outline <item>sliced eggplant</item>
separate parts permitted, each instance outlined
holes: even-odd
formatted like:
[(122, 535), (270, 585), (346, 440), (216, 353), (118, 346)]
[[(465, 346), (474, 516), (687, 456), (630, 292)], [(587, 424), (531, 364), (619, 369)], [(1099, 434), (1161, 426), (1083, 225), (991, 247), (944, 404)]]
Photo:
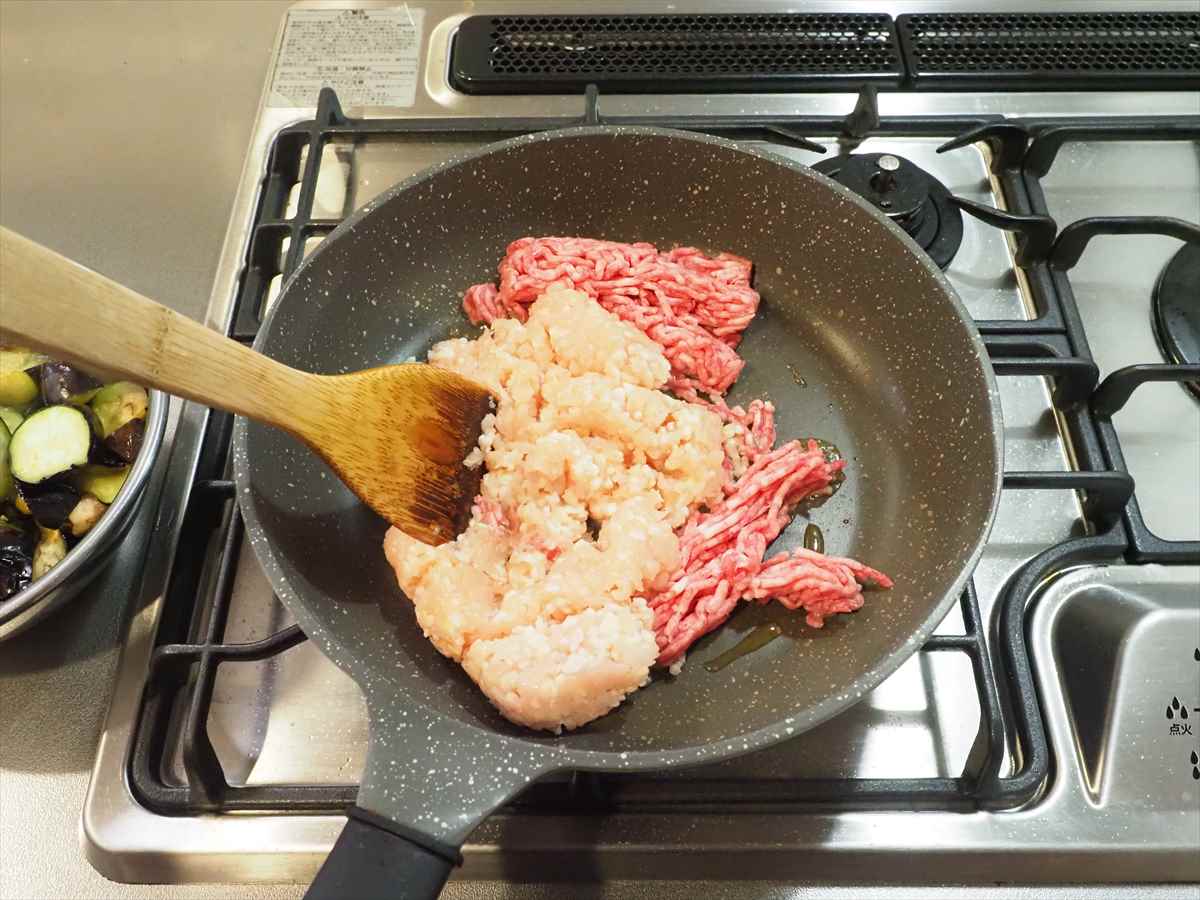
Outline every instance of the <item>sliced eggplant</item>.
[(28, 372), (17, 370), (0, 372), (0, 405), (15, 407), (24, 407), (36, 400), (39, 394), (38, 382)]
[(44, 354), (25, 347), (5, 347), (0, 349), (0, 374), (16, 371), (27, 371), (49, 362), (51, 358)]
[(4, 600), (22, 590), (32, 581), (32, 558), (39, 537), (34, 527), (22, 521), (10, 521), (6, 516), (0, 516), (0, 600)]
[(64, 362), (48, 362), (40, 368), (40, 390), (43, 403), (47, 405), (66, 404), (81, 405), (89, 403), (103, 386), (101, 382), (76, 367)]
[(113, 468), (117, 468), (125, 465), (126, 461), (112, 449), (108, 445), (106, 441), (94, 434), (89, 452), (88, 463), (92, 465), (96, 465)]
[(107, 505), (91, 494), (84, 494), (79, 499), (68, 518), (68, 522), (70, 534), (76, 537), (82, 537), (96, 525), (107, 509)]
[(94, 411), (89, 405), (76, 407), (88, 419), (92, 434), (88, 457), (89, 464), (113, 467), (123, 466), (126, 462), (122, 456), (109, 447), (107, 440), (102, 435), (102, 427), (99, 420)]
[(30, 514), (40, 527), (55, 529), (63, 527), (79, 500), (81, 491), (65, 478), (54, 478), (35, 484), (28, 484), (20, 480), (16, 481), (16, 489), (20, 499), (24, 500)]
[(136, 457), (141, 448), (145, 432), (145, 418), (128, 421), (102, 441), (107, 449), (116, 455), (123, 463), (131, 463)]
[(0, 421), (0, 500), (6, 499), (13, 493), (14, 483), (11, 471), (9, 450), (11, 441), (10, 430), (5, 422)]
[(63, 534), (58, 529), (42, 528), (40, 532), (41, 536), (33, 554), (31, 575), (33, 581), (42, 578), (65, 558), (67, 547)]
[(0, 421), (7, 427), (10, 434), (15, 431), (24, 420), (25, 416), (19, 411), (13, 407), (0, 406)]
[(91, 430), (86, 417), (77, 409), (67, 406), (52, 406), (41, 409), (29, 416), (13, 434), (9, 450), (12, 474), (17, 479), (32, 485), (86, 463), (91, 440)]
[(13, 546), (0, 546), (0, 600), (5, 600), (22, 590), (32, 581), (32, 551)]
[(115, 500), (129, 473), (129, 467), (116, 468), (94, 465), (88, 465), (72, 474), (72, 480), (81, 493), (90, 493), (103, 503), (110, 504)]
[(148, 395), (144, 388), (131, 382), (122, 381), (106, 385), (99, 390), (92, 399), (90, 405), (101, 425), (101, 437), (106, 438), (131, 421), (145, 418), (148, 408)]
[(15, 548), (31, 553), (37, 541), (37, 536), (32, 527), (27, 527), (24, 522), (11, 522), (7, 517), (0, 515), (0, 549)]

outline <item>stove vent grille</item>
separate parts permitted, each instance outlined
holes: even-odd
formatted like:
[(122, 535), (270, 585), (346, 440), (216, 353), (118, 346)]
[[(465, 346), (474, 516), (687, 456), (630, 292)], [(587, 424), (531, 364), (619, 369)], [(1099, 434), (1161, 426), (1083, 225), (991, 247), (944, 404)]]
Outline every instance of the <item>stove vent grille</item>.
[(867, 13), (825, 14), (504, 15), (467, 17), (459, 26), (451, 51), (450, 80), (455, 88), (469, 94), (577, 93), (593, 82), (605, 93), (663, 93), (858, 90), (868, 81), (885, 90), (1188, 90), (1200, 87), (1200, 13), (943, 13), (890, 15)]
[(568, 93), (582, 90), (588, 83), (598, 83), (604, 92), (683, 92), (752, 90), (845, 89), (869, 81), (899, 83), (903, 71), (892, 17), (882, 14), (794, 14), (548, 15), (476, 16), (463, 21), (455, 38), (451, 68), (452, 84), (466, 93)]
[(915, 85), (937, 89), (948, 85), (957, 89), (998, 85), (1010, 89), (1142, 89), (1182, 87), (1181, 80), (1195, 84), (1200, 74), (1200, 13), (1140, 13), (1030, 14), (945, 13), (901, 15), (896, 22), (908, 72)]

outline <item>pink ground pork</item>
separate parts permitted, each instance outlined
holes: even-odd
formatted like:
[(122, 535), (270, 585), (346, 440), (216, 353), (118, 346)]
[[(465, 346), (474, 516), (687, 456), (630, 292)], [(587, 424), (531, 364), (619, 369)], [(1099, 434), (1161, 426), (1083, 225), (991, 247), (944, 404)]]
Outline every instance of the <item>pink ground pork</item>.
[[(473, 323), (489, 323), (506, 316), (525, 321), (527, 307), (553, 286), (580, 290), (661, 346), (671, 368), (670, 388), (683, 399), (714, 411), (730, 426), (726, 449), (724, 498), (709, 508), (695, 511), (678, 532), (681, 562), (668, 588), (646, 598), (653, 615), (660, 665), (679, 661), (692, 643), (727, 620), (740, 599), (764, 602), (774, 598), (790, 609), (805, 609), (807, 624), (818, 629), (830, 614), (857, 611), (863, 604), (862, 586), (891, 588), (889, 577), (854, 560), (798, 549), (765, 559), (767, 548), (789, 523), (798, 503), (830, 494), (842, 476), (843, 460), (830, 460), (817, 441), (791, 441), (775, 448), (774, 406), (758, 399), (746, 407), (728, 407), (723, 397), (746, 365), (735, 350), (761, 299), (751, 286), (752, 262), (726, 252), (711, 258), (693, 247), (661, 252), (649, 243), (624, 243), (576, 237), (525, 237), (510, 244), (499, 266), (499, 284), (474, 285), (466, 293), (463, 307)], [(500, 510), (479, 510), (491, 517), (503, 516)]]

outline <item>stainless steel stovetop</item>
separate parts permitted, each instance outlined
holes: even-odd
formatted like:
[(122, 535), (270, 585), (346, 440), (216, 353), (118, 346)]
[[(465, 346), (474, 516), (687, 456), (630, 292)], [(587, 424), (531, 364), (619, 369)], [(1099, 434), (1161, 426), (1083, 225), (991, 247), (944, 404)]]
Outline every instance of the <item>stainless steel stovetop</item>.
[[(475, 833), (447, 896), (480, 896), (496, 881), (706, 878), (731, 893), (739, 882), (765, 878), (805, 884), (1186, 883), (1200, 876), (1200, 566), (1128, 563), (1127, 520), (1102, 521), (1074, 490), (1024, 490), (1005, 490), (997, 522), (973, 583), (997, 673), (1012, 668), (1003, 645), (1005, 592), (1027, 579), (1032, 590), (1023, 624), (1050, 758), (1019, 804), (971, 801), (970, 780), (983, 769), (1011, 779), (1030, 768), (1007, 679), (1001, 678), (1000, 759), (981, 761), (988, 721), (967, 654), (921, 652), (856, 707), (788, 744), (704, 769), (606, 786), (610, 802), (574, 811), (536, 799), (496, 816)], [(342, 826), (335, 800), (351, 796), (364, 762), (367, 717), (357, 687), (293, 629), (273, 645), (269, 638), (292, 625), (250, 552), (227, 527), (232, 501), (211, 485), (224, 474), (210, 452), (221, 423), (190, 403), (180, 412), (157, 526), (84, 812), (83, 835), (90, 861), (119, 881), (302, 881), (311, 877)], [(274, 298), (293, 238), (286, 227), (264, 229), (260, 199), (279, 194), (281, 222), (301, 214), (309, 221), (291, 261), (318, 243), (324, 229), (402, 178), (493, 138), (517, 117), (567, 121), (584, 113), (578, 95), (467, 97), (448, 84), (448, 43), (467, 14), (547, 12), (548, 3), (299, 3), (282, 29), (207, 312), (207, 325), (236, 334), (247, 319), (239, 299), (258, 281), (265, 304)], [(1134, 235), (1096, 237), (1072, 269), (1014, 261), (1022, 245), (1013, 235), (965, 215), (962, 245), (946, 273), (1003, 358), (1007, 338), (1068, 358), (1091, 353), (1102, 377), (1126, 365), (1164, 362), (1150, 326), (1150, 297), (1159, 273), (1181, 244), (1174, 237)], [(1073, 135), (1029, 197), (1018, 174), (993, 173), (996, 145), (983, 141), (938, 153), (963, 128), (932, 124), (869, 136), (857, 150), (902, 156), (930, 172), (959, 197), (1004, 210), (1040, 202), (1060, 226), (1090, 216), (1165, 216), (1200, 221), (1200, 144), (1195, 133), (1172, 141)], [(1109, 427), (1124, 457), (1099, 466), (1125, 468), (1134, 479), (1139, 523), (1162, 540), (1200, 541), (1200, 402), (1178, 383), (1147, 383), (1113, 417), (1087, 425), (1089, 435)], [(1150, 91), (1119, 93), (879, 93), (884, 121), (1016, 119), (1106, 122), (1200, 115), (1194, 93)], [(1079, 440), (1080, 414), (1054, 402), (1054, 383), (1035, 370), (1000, 378), (1008, 472), (1065, 473), (1084, 468), (1108, 445)], [(599, 112), (606, 117), (796, 117), (839, 122), (856, 104), (850, 93), (600, 96)], [(423, 123), (420, 128), (337, 129), (312, 164), (312, 197), (303, 196), (308, 148), (292, 126), (313, 120), (321, 80), (338, 85), (346, 112), (357, 120)], [(163, 632), (174, 644), (251, 644), (218, 667), (209, 704), (193, 705), (201, 674), (183, 665), (162, 685)], [(1046, 292), (1065, 282), (1081, 322), (1051, 325), (1036, 339), (1005, 334), (1006, 325), (1043, 320)], [(915, 785), (908, 802), (858, 795), (852, 804), (835, 799), (846, 778)], [(805, 10), (974, 10), (977, 3), (809, 3)], [(180, 607), (174, 585), (195, 546), (219, 541), (192, 577), (199, 611)], [(796, 784), (824, 785), (828, 793), (788, 804), (722, 802), (718, 797), (756, 796)], [(571, 11), (714, 10), (720, 5), (596, 3), (554, 5)], [(1191, 2), (1059, 3), (1064, 9), (1195, 9)], [(241, 805), (194, 773), (208, 747)], [(924, 803), (919, 785), (963, 786), (963, 803)], [(145, 740), (147, 702), (165, 703), (163, 739)], [(1066, 542), (1082, 549), (1042, 572), (1029, 561)], [(770, 149), (811, 164), (821, 155), (772, 139)], [(202, 746), (189, 745), (187, 716), (204, 708)], [(229, 605), (214, 614), (203, 598), (228, 585)], [(275, 175), (294, 149), (294, 185), (279, 185)], [(964, 614), (956, 609), (938, 634), (962, 635)], [(988, 12), (1043, 9), (1039, 3), (997, 3)], [(833, 128), (805, 134), (836, 153)], [(349, 23), (334, 9), (348, 6), (376, 11)], [(212, 489), (219, 500), (193, 516), (199, 495)], [(385, 22), (391, 43), (363, 44)], [(720, 784), (711, 804), (693, 797)], [(755, 9), (783, 10), (790, 4), (759, 2)], [(573, 783), (564, 796), (598, 789)]]

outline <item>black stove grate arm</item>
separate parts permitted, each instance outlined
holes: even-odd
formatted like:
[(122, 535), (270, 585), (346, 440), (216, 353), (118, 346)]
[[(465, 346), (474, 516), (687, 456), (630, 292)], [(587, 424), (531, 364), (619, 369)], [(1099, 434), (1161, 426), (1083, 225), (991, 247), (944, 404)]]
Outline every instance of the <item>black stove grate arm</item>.
[[(1124, 407), (1139, 386), (1153, 382), (1189, 382), (1200, 387), (1200, 364), (1183, 365), (1159, 363), (1128, 366), (1110, 373), (1095, 392), (1091, 401), (1091, 409), (1097, 421), (1098, 428), (1109, 443), (1109, 452), (1116, 454), (1120, 453), (1112, 417)], [(1200, 541), (1165, 539), (1150, 531), (1135, 500), (1126, 507), (1125, 516), (1130, 535), (1130, 546), (1126, 557), (1133, 563), (1168, 563), (1192, 565), (1200, 564)], [(1113, 457), (1120, 463), (1120, 455)]]
[(1091, 409), (1097, 416), (1109, 419), (1124, 407), (1137, 387), (1148, 382), (1167, 382), (1200, 381), (1200, 364), (1139, 364), (1118, 369), (1107, 376), (1092, 396)]
[(961, 210), (986, 223), (1017, 235), (1016, 264), (1022, 267), (1046, 260), (1053, 244), (1058, 229), (1054, 219), (1048, 215), (1012, 213), (952, 195), (950, 200)]
[(1018, 169), (1023, 161), (1031, 134), (1022, 124), (1011, 122), (985, 122), (936, 147), (936, 153), (942, 153), (968, 146), (977, 142), (985, 142), (991, 153), (990, 170), (998, 175), (1005, 171)]
[(1177, 238), (1188, 243), (1200, 245), (1200, 226), (1182, 219), (1159, 216), (1123, 216), (1119, 217), (1091, 217), (1078, 220), (1065, 226), (1055, 240), (1048, 257), (1049, 265), (1056, 270), (1067, 271), (1077, 264), (1091, 239), (1100, 235), (1159, 235)]
[(1029, 145), (1024, 160), (1023, 167), (1025, 174), (1041, 178), (1048, 174), (1061, 148), (1068, 142), (1093, 141), (1105, 142), (1145, 140), (1163, 141), (1200, 139), (1200, 115), (1171, 121), (1158, 118), (1139, 121), (1116, 121), (1108, 120), (1094, 123), (1054, 125), (1037, 129)]
[(1086, 401), (1091, 395), (1098, 381), (1098, 369), (1094, 362), (1077, 357), (1036, 357), (1013, 359), (993, 359), (993, 368), (997, 375), (1042, 375), (1055, 377), (1052, 399), (1056, 406), (1066, 409), (1073, 408)]
[(1083, 472), (1022, 471), (1004, 473), (1004, 485), (1007, 490), (1058, 490), (1069, 489), (1077, 491), (1083, 495), (1083, 509), (1086, 518), (1098, 526), (1097, 531), (1108, 531), (1118, 522), (1134, 490), (1134, 481), (1127, 473), (1115, 471)]
[(987, 641), (987, 629), (982, 617), (973, 578), (963, 593), (960, 604), (964, 627), (963, 635), (934, 635), (924, 644), (923, 651), (958, 650), (966, 653), (971, 662), (980, 708), (980, 731), (968, 762), (968, 769), (971, 776), (973, 796), (980, 792), (984, 783), (983, 774), (990, 772), (1002, 757), (1006, 742), (1005, 720), (998, 686)]
[(1019, 737), (1013, 773), (1002, 773), (1003, 760), (993, 759), (981, 782), (980, 799), (984, 808), (1005, 809), (1034, 800), (1047, 784), (1051, 769), (1050, 750), (1026, 638), (1026, 610), (1046, 578), (1070, 566), (1119, 559), (1126, 546), (1125, 538), (1119, 526), (1103, 534), (1076, 539), (1047, 549), (1030, 560), (1017, 571), (1006, 585), (997, 608), (996, 630), (1000, 668), (1008, 677), (1005, 683), (1027, 686), (1027, 690), (1011, 693), (1004, 698)]

